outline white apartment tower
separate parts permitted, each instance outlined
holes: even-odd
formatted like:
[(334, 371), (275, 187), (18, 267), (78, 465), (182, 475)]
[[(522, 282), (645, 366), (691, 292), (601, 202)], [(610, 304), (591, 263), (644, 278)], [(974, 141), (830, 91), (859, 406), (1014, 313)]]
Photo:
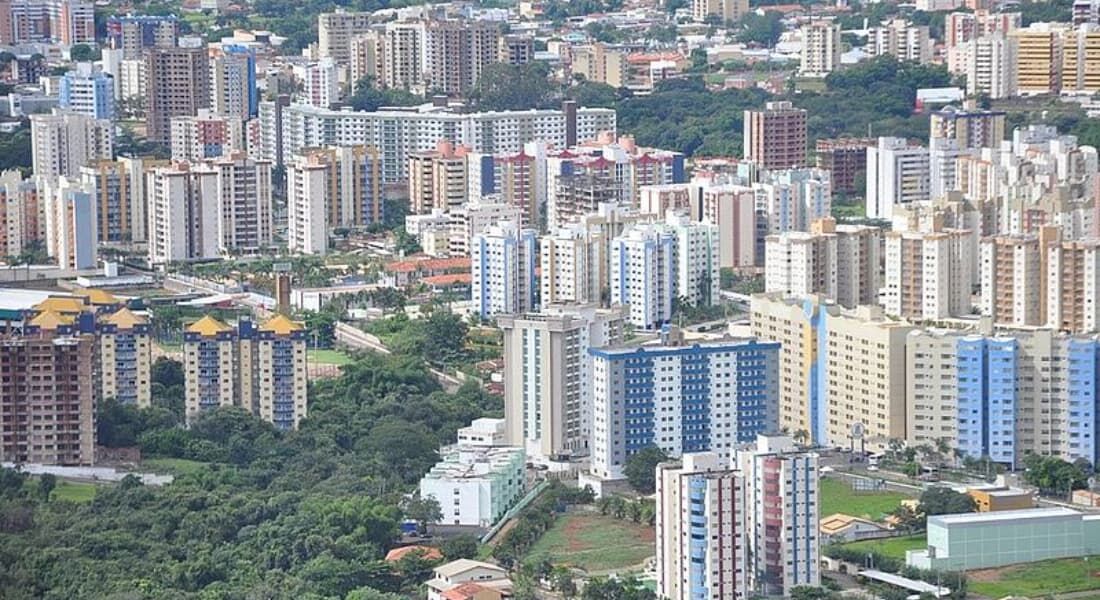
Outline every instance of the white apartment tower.
[(657, 329), (671, 319), (677, 283), (676, 262), (676, 238), (663, 227), (653, 224), (642, 224), (630, 228), (611, 241), (610, 258), (610, 300), (612, 305), (624, 305), (629, 307), (628, 321), (636, 327), (650, 330)]
[(227, 157), (213, 161), (211, 165), (218, 174), (218, 186), (219, 242), (221, 251), (226, 254), (254, 254), (270, 246), (272, 242), (272, 203), (271, 162), (254, 160), (241, 153), (236, 153)]
[(592, 431), (592, 362), (588, 354), (589, 348), (620, 344), (623, 339), (624, 311), (620, 309), (599, 309), (592, 305), (551, 306), (542, 312), (498, 317), (498, 323), (504, 333), (504, 372), (506, 432), (508, 445), (525, 447), (529, 457), (539, 461), (587, 455)]
[(866, 195), (866, 214), (867, 218), (890, 219), (895, 205), (928, 200), (930, 193), (930, 164), (928, 149), (918, 146), (911, 146), (903, 138), (880, 137), (877, 144), (867, 148)]
[(972, 232), (968, 230), (935, 228), (931, 231), (890, 231), (885, 234), (885, 279), (881, 303), (888, 314), (917, 320), (938, 319), (969, 314), (974, 277), (973, 268)]
[(598, 277), (601, 270), (597, 245), (590, 234), (582, 228), (574, 226), (560, 229), (554, 233), (540, 237), (540, 270), (541, 290), (540, 301), (543, 306), (566, 303), (586, 304), (600, 302), (601, 291)]
[(35, 176), (52, 178), (62, 175), (78, 178), (80, 168), (96, 160), (109, 160), (113, 158), (114, 128), (109, 120), (95, 119), (86, 115), (55, 110), (51, 115), (31, 115), (32, 165)]
[(471, 292), (474, 309), (483, 318), (504, 314), (518, 314), (535, 309), (535, 266), (537, 255), (537, 240), (534, 230), (521, 228), (514, 222), (502, 222), (474, 236), (471, 241)]
[(147, 171), (146, 190), (148, 201), (148, 243), (149, 263), (156, 265), (198, 259), (219, 257), (219, 212), (218, 171), (205, 164), (178, 163), (170, 166), (155, 167)]

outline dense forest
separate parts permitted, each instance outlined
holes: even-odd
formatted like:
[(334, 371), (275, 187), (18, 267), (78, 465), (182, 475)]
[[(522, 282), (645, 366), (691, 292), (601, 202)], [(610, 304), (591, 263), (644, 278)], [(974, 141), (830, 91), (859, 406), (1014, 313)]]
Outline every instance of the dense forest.
[(396, 538), (406, 495), (436, 459), (439, 445), (452, 442), (457, 428), (477, 417), (500, 414), (500, 400), (470, 385), (451, 395), (442, 391), (418, 358), (370, 356), (345, 367), (342, 377), (312, 383), (310, 414), (298, 432), (284, 434), (238, 409), (219, 409), (186, 430), (179, 426), (180, 372), (172, 363), (158, 362), (155, 406), (147, 410), (106, 406), (98, 423), (103, 441), (117, 446), (136, 442), (147, 455), (203, 461), (164, 487), (143, 486), (133, 477), (118, 485), (100, 487), (93, 501), (81, 505), (50, 498), (24, 475), (10, 470), (0, 471), (0, 597), (6, 600), (91, 598), (122, 599), (385, 599), (392, 593), (408, 593), (427, 578), (430, 565), (413, 556), (394, 567), (380, 560)]

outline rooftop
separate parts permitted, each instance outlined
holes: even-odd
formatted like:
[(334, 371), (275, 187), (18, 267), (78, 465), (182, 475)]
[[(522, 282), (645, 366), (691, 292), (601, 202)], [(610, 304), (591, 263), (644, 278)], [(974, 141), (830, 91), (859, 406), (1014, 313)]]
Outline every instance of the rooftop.
[(271, 332), (280, 335), (287, 335), (304, 329), (301, 323), (293, 321), (284, 315), (279, 314), (265, 322), (265, 323), (258, 328), (262, 332)]
[(137, 325), (144, 325), (149, 321), (144, 317), (134, 313), (129, 309), (124, 307), (109, 315), (104, 319), (107, 323), (112, 324), (122, 329), (129, 329)]
[(232, 327), (208, 314), (188, 327), (187, 331), (191, 333), (197, 333), (206, 337), (211, 337), (221, 333), (233, 331)]
[(942, 526), (980, 524), (992, 524), (1037, 519), (1080, 517), (1084, 513), (1064, 507), (1053, 507), (1049, 508), (1035, 508), (1018, 510), (975, 513), (966, 513), (932, 516), (928, 518), (929, 523), (935, 523)]

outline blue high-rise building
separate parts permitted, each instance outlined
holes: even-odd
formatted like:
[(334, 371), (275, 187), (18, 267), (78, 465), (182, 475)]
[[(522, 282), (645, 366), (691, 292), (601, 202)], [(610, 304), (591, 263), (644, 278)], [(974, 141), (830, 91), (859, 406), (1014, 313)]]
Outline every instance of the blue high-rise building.
[(728, 457), (738, 444), (753, 441), (759, 433), (771, 433), (777, 430), (779, 343), (746, 339), (723, 339), (687, 344), (615, 348), (594, 348), (588, 351), (593, 360), (593, 420), (592, 471), (598, 477), (612, 479), (623, 477), (622, 468), (631, 455), (648, 446), (658, 446), (675, 457), (682, 453), (712, 451)]
[(59, 85), (59, 106), (67, 111), (87, 115), (96, 119), (113, 120), (115, 115), (114, 82), (112, 77), (93, 67), (92, 63), (78, 63), (75, 68), (61, 77)]

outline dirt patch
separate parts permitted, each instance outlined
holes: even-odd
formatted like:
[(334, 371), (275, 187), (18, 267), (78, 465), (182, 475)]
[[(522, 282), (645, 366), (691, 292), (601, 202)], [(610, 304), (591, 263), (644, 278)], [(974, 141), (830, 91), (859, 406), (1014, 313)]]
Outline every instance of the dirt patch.
[(1011, 566), (998, 568), (969, 571), (966, 573), (968, 580), (979, 582), (999, 582), (1005, 574), (1014, 568)]
[(563, 533), (566, 540), (568, 551), (577, 552), (588, 549), (580, 539), (581, 532), (591, 526), (589, 519), (580, 517), (576, 517), (567, 520), (565, 527), (563, 529)]

